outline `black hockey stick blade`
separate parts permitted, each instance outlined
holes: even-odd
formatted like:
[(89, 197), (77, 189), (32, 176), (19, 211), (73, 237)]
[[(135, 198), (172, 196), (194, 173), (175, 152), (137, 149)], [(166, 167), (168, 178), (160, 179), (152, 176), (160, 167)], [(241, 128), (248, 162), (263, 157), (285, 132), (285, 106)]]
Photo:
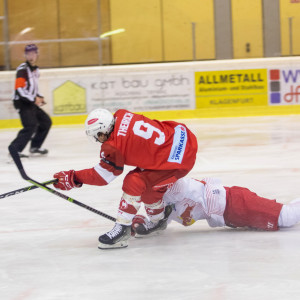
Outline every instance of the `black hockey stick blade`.
[(23, 179), (28, 180), (30, 179), (26, 174), (23, 168), (23, 166), (21, 162), (21, 160), (19, 156), (18, 152), (14, 146), (10, 145), (8, 148), (9, 151), (21, 175)]
[[(38, 188), (38, 186), (34, 185), (30, 185), (32, 186), (29, 186), (12, 191), (5, 193), (0, 195), (0, 199), (15, 195), (21, 193), (33, 190)], [(56, 180), (58, 179), (54, 179), (42, 183), (42, 185), (47, 185), (52, 184), (58, 181)]]
[(21, 160), (17, 151), (14, 147), (10, 145), (8, 148), (11, 155), (23, 179), (24, 179), (30, 182), (34, 185), (43, 189), (55, 195), (75, 204), (95, 213), (101, 216), (114, 222), (117, 220), (113, 217), (95, 209), (87, 205), (57, 191), (50, 188), (44, 184), (38, 182), (30, 178), (26, 173), (23, 167)]

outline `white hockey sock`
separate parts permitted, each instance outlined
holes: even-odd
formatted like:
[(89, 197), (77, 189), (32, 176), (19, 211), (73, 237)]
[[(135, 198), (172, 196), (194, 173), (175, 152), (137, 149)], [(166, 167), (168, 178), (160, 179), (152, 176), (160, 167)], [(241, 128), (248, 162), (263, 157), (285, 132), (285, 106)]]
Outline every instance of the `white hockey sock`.
[(155, 203), (148, 205), (150, 204), (145, 204), (145, 208), (147, 215), (149, 218), (151, 222), (155, 223), (162, 219), (164, 216), (164, 203), (161, 199), (159, 202)]
[(279, 216), (278, 222), (278, 226), (281, 227), (290, 227), (300, 222), (300, 198), (298, 198), (283, 206)]
[(141, 205), (141, 196), (132, 196), (125, 193), (123, 193), (118, 212), (117, 217), (117, 223), (119, 223), (123, 225), (131, 225), (134, 217), (139, 209)]

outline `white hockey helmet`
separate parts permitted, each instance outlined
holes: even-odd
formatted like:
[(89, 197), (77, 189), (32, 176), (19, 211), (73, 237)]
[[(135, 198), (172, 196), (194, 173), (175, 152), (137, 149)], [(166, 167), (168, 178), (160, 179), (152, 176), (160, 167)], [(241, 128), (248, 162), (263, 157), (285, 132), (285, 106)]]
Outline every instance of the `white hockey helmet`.
[(87, 136), (91, 137), (97, 141), (98, 141), (98, 134), (101, 133), (108, 135), (113, 131), (115, 121), (112, 113), (105, 109), (96, 109), (89, 113), (89, 114), (85, 122), (85, 127)]

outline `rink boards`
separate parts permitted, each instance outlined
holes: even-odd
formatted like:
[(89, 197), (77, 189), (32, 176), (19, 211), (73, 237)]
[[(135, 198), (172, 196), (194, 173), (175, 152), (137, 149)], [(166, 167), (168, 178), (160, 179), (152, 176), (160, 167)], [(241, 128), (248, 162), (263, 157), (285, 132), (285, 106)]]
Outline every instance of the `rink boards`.
[[(140, 112), (152, 118), (164, 119), (206, 118), (300, 114), (299, 100), (300, 90), (300, 57), (294, 57), (279, 58), (190, 62), (159, 64), (150, 64), (77, 68), (69, 68), (41, 70), (40, 89), (48, 104), (43, 107), (50, 115), (55, 125), (82, 124), (86, 117), (87, 113), (95, 108), (103, 107), (113, 112), (119, 109), (124, 108), (134, 112)], [(13, 91), (15, 72), (0, 72), (0, 85), (2, 92), (0, 99), (0, 128), (11, 128), (20, 126), (18, 115), (11, 102)]]

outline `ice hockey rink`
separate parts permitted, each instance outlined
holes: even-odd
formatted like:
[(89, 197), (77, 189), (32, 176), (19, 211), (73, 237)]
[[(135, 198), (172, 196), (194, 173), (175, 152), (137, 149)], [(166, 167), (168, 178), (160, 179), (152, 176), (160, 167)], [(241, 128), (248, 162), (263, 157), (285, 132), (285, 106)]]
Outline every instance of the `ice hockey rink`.
[[(172, 222), (163, 234), (143, 239), (130, 239), (129, 248), (103, 251), (97, 248), (98, 236), (113, 228), (113, 222), (43, 190), (37, 189), (0, 200), (0, 300), (37, 300), (152, 299), (265, 300), (300, 299), (300, 224), (292, 228), (273, 232), (252, 231), (241, 229), (222, 228), (214, 229), (209, 227), (205, 221), (201, 221), (187, 228)], [(198, 137), (199, 148), (196, 165), (189, 175), (198, 179), (209, 176), (221, 178), (226, 186), (238, 185), (247, 187), (262, 196), (286, 203), (300, 196), (300, 115), (287, 116), (276, 116), (187, 120), (183, 120)], [(46, 158), (31, 158), (23, 160), (24, 168), (30, 177), (41, 182), (50, 180), (56, 171), (88, 168), (98, 164), (100, 144), (93, 144), (86, 138), (83, 126), (53, 127), (44, 146), (50, 150)], [(64, 193), (71, 197), (115, 217), (121, 193), (122, 181), (129, 168), (124, 173), (108, 186), (102, 187), (87, 186)], [(1, 148), (0, 194), (30, 185), (27, 181), (23, 180), (14, 164), (8, 164), (7, 146), (17, 133), (16, 129), (0, 130)]]

